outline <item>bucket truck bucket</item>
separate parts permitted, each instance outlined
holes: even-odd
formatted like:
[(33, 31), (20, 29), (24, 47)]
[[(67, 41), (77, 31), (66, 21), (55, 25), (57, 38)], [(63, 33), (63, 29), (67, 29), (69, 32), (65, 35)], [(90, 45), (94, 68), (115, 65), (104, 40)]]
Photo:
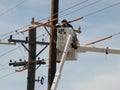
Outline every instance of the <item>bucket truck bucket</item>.
[(77, 53), (75, 49), (71, 47), (73, 46), (71, 46), (72, 44), (75, 33), (72, 28), (68, 27), (60, 27), (58, 28), (57, 29), (57, 61), (59, 62), (62, 56), (64, 49), (67, 39), (68, 35), (71, 35), (72, 37), (71, 42), (70, 40), (71, 43), (69, 47), (66, 59), (68, 61), (73, 61), (77, 60)]

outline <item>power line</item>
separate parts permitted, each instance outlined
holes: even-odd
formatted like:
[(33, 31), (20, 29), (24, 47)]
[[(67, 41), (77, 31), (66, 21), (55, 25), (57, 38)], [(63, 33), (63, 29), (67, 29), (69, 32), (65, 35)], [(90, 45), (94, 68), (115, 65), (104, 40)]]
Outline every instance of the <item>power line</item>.
[(91, 3), (78, 9), (77, 9), (66, 14), (61, 16), (62, 17), (72, 14), (75, 12), (79, 11), (86, 8), (95, 4), (101, 1), (102, 0), (98, 0), (96, 1)]
[[(23, 30), (20, 32), (23, 33), (30, 30), (34, 28), (38, 28), (38, 27), (46, 25), (48, 23), (50, 23), (58, 20), (58, 18), (53, 18), (55, 19), (52, 19), (44, 23), (40, 24), (37, 25), (30, 29), (31, 28)], [(102, 9), (96, 11), (83, 16), (81, 17), (83, 18), (87, 16), (92, 15), (104, 10), (112, 7), (120, 4), (120, 3), (116, 3), (116, 4), (111, 5)], [(75, 20), (76, 21), (81, 19), (82, 18)]]
[[(4, 12), (0, 14), (0, 16), (2, 16), (14, 9), (21, 5), (26, 1), (28, 0), (24, 0), (22, 1), (13, 7), (8, 9)], [(7, 35), (16, 31), (17, 30), (12, 30), (14, 31), (11, 31), (2, 35), (0, 35), (0, 37), (6, 36)], [(29, 26), (27, 25), (23, 27), (22, 28)], [(3, 39), (3, 40), (7, 38), (8, 36)], [(20, 29), (21, 29), (21, 28), (20, 27)], [(14, 35), (14, 34), (13, 33), (13, 35)]]
[[(21, 47), (22, 46), (19, 46), (6, 52), (0, 55), (0, 58), (12, 52)], [(0, 64), (0, 66), (5, 67), (5, 65), (6, 64), (2, 65), (4, 64)], [(12, 69), (8, 67), (5, 68), (7, 68), (11, 69), (12, 70), (14, 69)]]
[[(61, 13), (62, 13), (75, 7), (85, 3), (86, 2), (90, 0), (85, 0), (81, 2), (80, 2), (69, 7), (65, 9), (60, 11), (59, 13)], [(31, 25), (31, 24), (27, 25), (26, 25), (22, 27), (17, 30), (14, 30), (0, 36), (1, 37), (5, 36), (6, 37), (1, 40), (3, 40), (9, 37), (10, 36), (7, 36), (5, 35), (8, 35), (9, 34), (20, 30)], [(50, 19), (48, 18), (52, 16), (49, 16), (42, 19), (38, 21), (41, 21), (46, 19)], [(57, 14), (56, 12), (53, 16), (57, 15), (58, 13)], [(16, 34), (11, 34), (13, 35), (17, 34), (15, 33)], [(98, 0), (100, 1), (102, 0)], [(83, 9), (82, 7), (81, 9)], [(71, 11), (71, 13), (72, 13), (72, 12)], [(65, 15), (64, 14), (64, 16), (65, 16)], [(63, 17), (63, 16), (62, 15), (62, 17)]]
[(0, 16), (6, 15), (5, 14), (16, 8), (25, 2), (27, 0), (24, 0), (22, 1), (13, 7), (8, 9), (2, 13), (1, 12)]
[(2, 76), (0, 76), (0, 79), (2, 79), (11, 75), (16, 73), (17, 72), (13, 72)]
[(1, 69), (0, 67), (0, 71), (2, 71), (9, 68), (5, 67), (2, 67)]
[[(16, 70), (12, 68), (11, 69), (8, 65), (7, 67), (5, 63), (4, 65), (0, 64), (2, 67), (0, 70), (1, 71), (5, 69)], [(7, 64), (8, 64), (8, 63), (7, 62)]]
[[(80, 2), (76, 4), (65, 9), (59, 12), (60, 13), (62, 13), (66, 11), (76, 7), (80, 5), (85, 3), (86, 2), (90, 0), (86, 0), (81, 2)], [(55, 14), (53, 15), (55, 16), (57, 14), (59, 14), (57, 13)]]
[[(88, 0), (85, 0), (86, 1), (80, 2), (81, 3), (76, 4), (64, 10), (60, 11), (59, 13), (62, 13), (62, 12), (66, 11), (76, 6), (80, 5), (80, 4), (82, 4), (88, 1)], [(65, 16), (70, 14), (79, 10), (89, 6), (93, 4), (94, 4), (102, 0), (98, 0), (97, 2), (95, 2), (88, 5), (79, 9), (78, 9), (63, 16)], [(26, 27), (32, 24), (27, 25), (26, 26), (22, 27), (17, 30), (23, 29), (21, 29)], [(13, 31), (9, 32), (9, 33), (6, 33), (6, 35), (12, 33)], [(47, 17), (40, 20), (44, 20), (50, 17)], [(5, 34), (1, 36), (5, 36)], [(64, 17), (62, 16), (62, 17)], [(24, 0), (25, 1), (25, 0)], [(55, 15), (56, 15), (56, 14)], [(15, 30), (14, 30), (15, 31)], [(7, 38), (7, 37), (6, 38)]]
[[(1, 40), (3, 40), (7, 38), (8, 36), (5, 35), (8, 35), (14, 32), (18, 31), (22, 29), (30, 26), (32, 24), (27, 24), (29, 25), (26, 25), (16, 30), (11, 31), (2, 35), (0, 35), (0, 37), (6, 36), (4, 39)], [(88, 1), (89, 0), (85, 0), (83, 1), (69, 7), (65, 9), (60, 11), (59, 13), (63, 13), (64, 12), (71, 9), (72, 8), (73, 8), (82, 4)], [(50, 19), (48, 18), (52, 16), (49, 16), (44, 18), (40, 20), (37, 21), (40, 21), (48, 19)], [(58, 13), (55, 13), (54, 16), (58, 14)], [(16, 34), (11, 34), (13, 35), (17, 34), (15, 33)], [(24, 0), (24, 1), (25, 1), (26, 0)], [(22, 5), (22, 2), (21, 3)]]
[[(59, 14), (71, 9), (75, 7), (85, 3), (86, 2), (90, 0), (85, 0), (81, 2), (80, 2), (69, 7), (65, 9), (60, 11), (57, 13), (53, 14), (53, 16), (57, 15), (59, 12)], [(49, 17), (46, 17), (40, 20), (37, 21), (40, 21), (45, 20), (50, 18), (52, 16), (47, 16)]]
[(116, 33), (110, 36), (113, 36), (111, 37), (115, 36), (120, 35), (120, 32)]
[(19, 46), (6, 52), (0, 55), (0, 58), (12, 52), (21, 47), (22, 46)]
[(119, 3), (116, 3), (109, 6), (105, 7), (102, 9), (100, 9), (96, 11), (90, 13), (86, 15), (83, 16), (85, 17), (90, 16), (100, 12), (113, 7), (119, 5), (120, 5), (120, 1)]
[[(118, 5), (120, 5), (120, 1), (119, 3), (116, 3), (111, 5), (98, 10), (87, 14), (82, 16), (83, 18), (89, 16), (93, 15), (100, 12), (110, 8), (114, 7)], [(81, 8), (75, 10), (60, 17), (63, 17), (74, 13), (75, 12), (76, 12), (87, 7), (99, 2), (100, 1), (102, 0), (98, 0), (98, 1), (92, 3), (87, 5), (88, 6), (85, 6)]]
[[(97, 0), (99, 1), (96, 1), (90, 4), (91, 5), (92, 5), (99, 2), (100, 1), (102, 0)], [(50, 23), (50, 22), (58, 20), (58, 18), (55, 19), (57, 20), (52, 20), (45, 23)], [(33, 27), (35, 28), (40, 27), (42, 25), (38, 26), (40, 25)], [(71, 13), (67, 14), (66, 14), (62, 16), (61, 17), (65, 16), (70, 14)], [(84, 2), (80, 3), (75, 5), (83, 4)], [(58, 14), (59, 13), (55, 13), (54, 15), (53, 13), (53, 16)], [(65, 11), (71, 9), (69, 8), (67, 9), (65, 9)], [(71, 8), (75, 7), (75, 6), (74, 4)], [(84, 7), (80, 9), (82, 9), (86, 7), (89, 7), (87, 6)], [(23, 31), (22, 33), (26, 31), (29, 31), (27, 30)], [(77, 10), (78, 10), (78, 9), (77, 8)], [(73, 12), (72, 11), (72, 13), (73, 13)], [(60, 18), (60, 17), (59, 16), (59, 18)]]
[[(80, 10), (88, 7), (97, 3), (101, 1), (102, 0), (97, 0), (99, 1), (96, 1), (85, 6), (75, 10), (60, 17), (63, 17), (74, 13), (75, 12), (79, 11)], [(106, 9), (119, 5), (120, 3), (116, 3), (116, 4), (111, 5), (102, 9), (96, 11), (88, 14), (86, 15), (83, 16), (86, 17), (97, 13), (105, 10)], [(2, 38), (2, 36), (6, 36), (5, 38), (1, 39), (3, 40), (9, 37), (10, 36), (7, 36), (5, 35), (8, 35), (9, 34), (17, 31), (19, 33), (18, 31), (22, 29), (31, 25), (31, 24), (27, 25), (26, 25), (18, 29), (19, 30), (14, 30), (5, 34), (1, 35)], [(88, 0), (81, 2), (74, 5), (59, 12), (60, 13), (64, 12), (72, 8), (74, 8), (74, 7), (84, 3), (88, 1)], [(41, 21), (49, 18), (51, 16), (44, 18), (38, 21)], [(13, 35), (17, 34), (15, 33), (16, 34), (11, 34)], [(55, 15), (58, 13), (54, 14)]]

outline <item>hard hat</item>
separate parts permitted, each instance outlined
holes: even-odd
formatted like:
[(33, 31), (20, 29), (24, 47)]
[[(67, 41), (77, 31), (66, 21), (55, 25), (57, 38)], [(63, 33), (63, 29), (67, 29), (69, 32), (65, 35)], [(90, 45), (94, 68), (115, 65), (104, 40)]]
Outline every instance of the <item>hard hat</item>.
[(63, 19), (62, 22), (67, 22), (67, 20), (65, 19)]

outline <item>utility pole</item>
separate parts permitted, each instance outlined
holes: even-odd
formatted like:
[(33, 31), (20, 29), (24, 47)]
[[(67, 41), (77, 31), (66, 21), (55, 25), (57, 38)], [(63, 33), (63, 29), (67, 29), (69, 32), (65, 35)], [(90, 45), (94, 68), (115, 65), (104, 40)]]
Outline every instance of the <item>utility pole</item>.
[[(12, 39), (12, 36), (9, 37), (11, 38), (7, 40), (10, 42), (21, 43), (24, 48), (28, 51), (28, 61), (20, 62), (15, 62), (17, 61), (14, 62), (10, 61), (9, 65), (11, 66), (12, 64), (15, 68), (15, 66), (25, 66), (23, 67), (27, 66), (28, 67), (28, 71), (27, 84), (27, 90), (34, 90), (35, 85), (35, 81), (41, 81), (41, 82), (44, 80), (38, 80), (40, 79), (36, 80), (35, 77), (36, 65), (46, 64), (43, 59), (41, 62), (40, 60), (36, 61), (36, 58), (47, 46), (48, 45), (50, 44), (47, 42), (37, 42), (36, 39), (36, 28), (34, 28), (34, 29), (29, 31), (29, 41), (28, 39), (24, 40), (20, 40)], [(46, 45), (40, 52), (36, 54), (36, 44), (39, 44)], [(28, 43), (28, 50), (27, 48), (23, 43)], [(30, 28), (32, 28), (31, 26)]]
[(31, 42), (27, 45), (29, 45), (29, 51), (28, 64), (28, 68), (29, 66), (28, 71), (27, 84), (27, 90), (34, 90), (35, 82), (35, 73), (36, 59), (36, 28), (33, 30), (29, 31), (29, 42)]
[[(49, 60), (48, 75), (48, 90), (50, 90), (52, 83), (53, 82), (56, 70), (56, 45), (57, 35), (56, 31), (57, 31), (55, 27), (54, 29), (54, 26), (58, 23), (58, 19), (56, 21), (52, 22), (51, 23), (51, 24), (53, 27), (52, 26), (50, 32), (51, 34), (50, 41), (49, 56)], [(58, 10), (59, 4), (59, 0), (51, 0), (51, 20), (57, 18), (58, 18)]]

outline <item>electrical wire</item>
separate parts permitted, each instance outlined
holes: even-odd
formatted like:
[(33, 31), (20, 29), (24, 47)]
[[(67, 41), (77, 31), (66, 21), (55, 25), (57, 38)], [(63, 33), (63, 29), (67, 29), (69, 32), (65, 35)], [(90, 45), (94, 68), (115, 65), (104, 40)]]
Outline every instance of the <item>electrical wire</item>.
[(102, 1), (103, 0), (98, 0), (96, 1), (91, 3), (85, 6), (81, 7), (80, 8), (70, 12), (66, 14), (61, 16), (62, 17), (69, 15), (81, 10), (93, 5)]
[[(74, 13), (75, 12), (76, 12), (87, 7), (95, 4), (96, 3), (100, 2), (102, 0), (97, 0), (99, 1), (96, 1), (83, 7), (73, 11), (69, 13), (62, 16), (60, 17), (63, 17)], [(117, 4), (114, 4), (110, 6), (104, 8), (96, 11), (88, 14), (86, 15), (83, 16), (85, 17), (95, 14), (104, 10), (115, 6), (120, 4), (120, 3), (115, 3)], [(88, 1), (88, 0), (81, 2), (70, 7), (66, 9), (59, 12), (60, 13), (64, 12), (76, 6), (84, 3)], [(3, 35), (1, 36), (9, 35), (8, 34), (12, 33), (12, 31)], [(26, 27), (30, 25), (27, 25), (21, 28), (20, 27), (18, 31), (21, 29)], [(7, 37), (9, 36), (5, 37), (1, 40), (5, 40), (7, 38), (9, 38)], [(40, 20), (44, 20), (50, 17), (47, 17)], [(55, 15), (58, 13), (54, 14)], [(12, 35), (14, 35), (13, 33)], [(15, 30), (14, 29), (14, 31), (15, 31)], [(15, 32), (15, 34), (16, 34), (16, 33)]]
[[(117, 4), (114, 4), (110, 6), (104, 8), (96, 11), (88, 14), (86, 15), (84, 15), (84, 17), (89, 16), (104, 10), (110, 8), (114, 6), (119, 5), (119, 3), (115, 3)], [(87, 7), (92, 5), (96, 3), (102, 1), (100, 0), (97, 1), (90, 4), (88, 4), (88, 5), (73, 11), (69, 13), (62, 16), (60, 17), (62, 17), (72, 14), (74, 12), (76, 12)], [(84, 0), (86, 1), (81, 2), (70, 7), (66, 9), (59, 12), (60, 13), (64, 12), (72, 8), (74, 8), (74, 7), (84, 3), (88, 1), (89, 0)], [(27, 25), (18, 29), (18, 31), (26, 27), (32, 25), (30, 24), (28, 25)], [(49, 18), (51, 16), (44, 18), (38, 21), (41, 21)], [(4, 36), (9, 34), (13, 32), (12, 31), (6, 34), (4, 34)], [(57, 13), (53, 15), (59, 14)], [(3, 38), (6, 39), (8, 37)], [(14, 31), (15, 31), (15, 30), (14, 29)], [(2, 34), (2, 36), (3, 36), (3, 35)]]
[[(19, 46), (6, 52), (0, 55), (0, 58), (16, 50), (22, 46)], [(2, 65), (4, 64), (0, 64), (0, 66), (5, 67), (12, 70), (16, 70), (15, 69), (8, 67), (6, 67), (6, 64)]]
[(9, 68), (5, 67), (2, 67), (1, 69), (0, 67), (0, 71), (2, 71)]
[[(87, 14), (82, 16), (82, 18), (93, 15), (100, 12), (110, 8), (114, 7), (118, 5), (120, 5), (120, 1), (119, 3), (116, 3), (111, 5), (98, 10)], [(76, 12), (82, 9), (92, 5), (98, 2), (99, 2), (99, 0), (97, 1), (92, 3), (88, 5), (81, 8), (75, 10), (69, 13), (62, 16), (60, 17), (66, 16), (72, 14), (74, 13), (72, 12)], [(100, 1), (101, 1), (102, 0), (100, 0)], [(78, 20), (79, 20), (79, 19), (78, 18)], [(76, 21), (76, 20), (75, 19), (75, 21)]]
[[(1, 64), (0, 65), (2, 67), (1, 71), (0, 69), (1, 72), (2, 69), (6, 69), (5, 65)], [(3, 68), (3, 67), (4, 67), (5, 68)]]
[[(59, 13), (63, 13), (64, 12), (71, 9), (72, 8), (73, 8), (84, 3), (88, 1), (89, 0), (85, 0), (83, 1), (69, 7), (65, 9), (60, 11)], [(4, 40), (10, 36), (7, 36), (5, 35), (8, 35), (14, 32), (16, 32), (16, 30), (12, 30), (14, 31), (11, 31), (2, 35), (0, 35), (0, 37), (6, 36), (7, 37), (1, 39)], [(17, 29), (17, 31), (19, 31), (24, 28), (28, 27), (32, 24), (29, 24), (22, 27)], [(42, 21), (50, 18), (52, 16), (49, 16), (44, 18), (40, 20), (37, 21)], [(57, 15), (58, 13), (55, 13), (53, 16)], [(13, 35), (17, 34), (15, 33), (16, 34), (12, 34)], [(26, 0), (24, 0), (24, 1), (25, 1)]]
[(38, 36), (37, 35), (37, 39), (43, 36), (46, 36), (44, 35), (48, 33), (44, 33), (42, 34)]
[[(88, 16), (93, 15), (100, 12), (110, 8), (114, 7), (118, 5), (120, 5), (120, 1), (119, 3), (116, 3), (111, 5), (98, 10), (87, 14), (85, 15), (83, 15), (83, 17), (87, 17)], [(75, 10), (71, 12), (61, 16), (62, 17), (72, 14), (75, 12), (76, 12), (82, 9), (86, 8), (99, 2), (103, 0), (98, 0), (85, 6)]]
[(1, 67), (5, 67), (5, 63), (4, 65), (2, 64), (0, 64)]
[[(29, 27), (31, 24), (28, 25), (25, 25), (25, 26), (21, 27), (16, 30), (12, 30), (13, 31), (7, 32), (7, 33), (0, 35), (0, 37), (5, 37), (4, 39), (8, 37), (8, 35), (10, 35), (11, 34), (11, 35), (16, 35), (16, 34), (19, 34), (19, 32), (18, 31), (24, 28)], [(14, 34), (11, 34), (11, 33), (14, 33)], [(5, 37), (6, 36), (6, 37)]]
[(0, 79), (2, 79), (11, 75), (16, 73), (17, 72), (13, 72), (2, 76), (0, 76)]
[(8, 9), (2, 13), (1, 12), (0, 16), (2, 16), (14, 9), (23, 4), (26, 0), (24, 0), (22, 1), (13, 7)]
[[(85, 0), (83, 1), (78, 3), (67, 8), (58, 12), (57, 14), (56, 12), (53, 16), (54, 16), (58, 14), (59, 13), (59, 14), (71, 9), (75, 7), (85, 3), (86, 2), (90, 0)], [(48, 16), (40, 20), (37, 21), (40, 21), (45, 20), (51, 18), (49, 17), (53, 17), (51, 16)]]
[[(9, 70), (16, 70), (14, 68), (11, 68), (12, 67), (6, 66), (6, 64), (5, 65), (2, 65), (2, 68), (0, 69), (1, 72), (2, 70), (9, 69)], [(8, 64), (8, 63), (7, 63)]]
[(0, 55), (0, 58), (12, 52), (21, 47), (22, 46), (19, 46), (6, 52)]
[[(37, 28), (46, 24), (54, 21), (58, 20), (58, 18), (54, 18), (54, 19), (47, 21), (49, 22), (43, 23), (43, 25), (41, 24), (39, 24), (33, 27), (33, 28), (22, 30), (21, 33), (23, 33), (30, 30), (34, 28)], [(94, 2), (89, 5), (92, 5), (99, 2), (100, 1), (102, 0), (98, 0)], [(82, 9), (88, 7), (86, 6), (84, 7), (80, 9)], [(66, 14), (64, 15), (62, 16), (66, 16)], [(70, 13), (68, 14), (67, 15), (71, 14)], [(78, 9), (77, 8), (77, 10), (78, 10)], [(59, 18), (60, 18), (60, 17), (59, 16)]]
[[(88, 1), (90, 0), (86, 0), (81, 2), (80, 2), (76, 4), (65, 9), (60, 11), (60, 12), (54, 14), (53, 16), (57, 15), (58, 13), (62, 13), (69, 10), (74, 8), (78, 6), (87, 2)], [(48, 18), (49, 18), (49, 17), (48, 16)]]
[[(2, 41), (8, 38), (9, 37), (11, 36), (9, 35), (13, 35), (12, 36), (17, 34), (18, 36), (19, 32), (18, 32), (20, 29), (18, 30), (14, 30), (9, 32), (2, 35), (0, 35), (0, 37), (4, 37), (0, 39), (0, 41)], [(24, 26), (23, 28), (25, 28)], [(14, 33), (12, 34), (10, 33)], [(26, 27), (27, 27), (27, 26), (26, 25)], [(22, 29), (22, 28), (21, 27), (21, 29)], [(23, 35), (24, 35), (24, 34), (23, 33)]]
[[(14, 9), (21, 5), (26, 1), (28, 0), (24, 0), (22, 1), (16, 5), (14, 7), (10, 8), (4, 12), (0, 14), (0, 16), (2, 16)], [(7, 36), (6, 35), (10, 34), (14, 32), (16, 32), (16, 30), (12, 30), (14, 31), (11, 31), (2, 35), (0, 35), (0, 37), (6, 36), (2, 39), (0, 40), (4, 40), (10, 36)], [(31, 25), (27, 25), (25, 26), (18, 29), (20, 29), (24, 28), (28, 26), (29, 26)], [(14, 35), (13, 33), (12, 35)]]
[[(84, 0), (86, 1), (83, 1), (74, 5), (71, 6), (59, 12), (60, 13), (62, 13), (75, 7), (84, 3), (88, 1), (89, 0)], [(8, 36), (5, 35), (7, 35), (16, 31), (17, 30), (12, 30), (14, 31), (11, 31), (5, 34), (1, 35), (1, 36), (5, 36), (7, 37), (5, 37), (2, 39), (0, 40), (4, 40), (10, 36)], [(96, 3), (99, 1), (100, 1), (102, 0), (98, 0), (97, 2), (91, 3), (90, 5), (83, 7), (79, 9), (80, 10), (89, 6)], [(24, 26), (18, 29), (17, 31), (21, 30), (22, 29), (31, 25), (31, 24)], [(47, 16), (49, 17), (44, 18), (38, 21), (41, 21), (49, 18), (50, 17), (52, 16)], [(63, 15), (62, 17), (70, 14), (71, 13), (75, 12), (76, 11), (77, 11), (76, 9), (75, 11), (71, 12), (68, 14)], [(59, 13), (55, 13), (54, 16), (58, 14)], [(11, 34), (13, 35), (17, 34), (15, 33), (16, 34)]]
[(116, 3), (109, 6), (102, 8), (104, 9), (100, 9), (98, 10), (93, 12), (83, 16), (85, 17), (90, 16), (100, 12), (113, 7), (119, 5), (120, 5), (120, 1), (119, 3)]
[(120, 34), (120, 32), (116, 33), (111, 36), (116, 36)]

